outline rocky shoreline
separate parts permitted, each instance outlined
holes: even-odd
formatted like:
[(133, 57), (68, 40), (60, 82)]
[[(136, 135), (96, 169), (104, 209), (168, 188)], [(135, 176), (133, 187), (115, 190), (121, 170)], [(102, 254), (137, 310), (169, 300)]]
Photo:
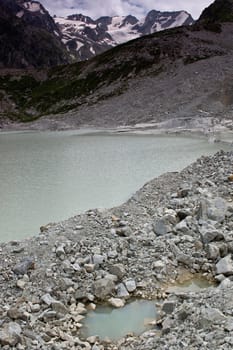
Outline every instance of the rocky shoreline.
[[(119, 207), (106, 210), (91, 210), (60, 223), (43, 226), (39, 235), (20, 242), (14, 241), (0, 244), (0, 284), (1, 288), (0, 317), (0, 343), (2, 349), (44, 349), (48, 350), (73, 349), (99, 350), (160, 349), (176, 350), (185, 348), (192, 349), (214, 349), (231, 350), (233, 345), (233, 303), (232, 299), (233, 285), (233, 152), (219, 152), (212, 157), (203, 157), (179, 173), (167, 173), (149, 182), (128, 201)], [(164, 299), (155, 327), (139, 336), (129, 335), (116, 342), (98, 340), (97, 336), (82, 340), (80, 330), (85, 314), (99, 303), (105, 302), (118, 307), (134, 297), (154, 299)], [(207, 279), (216, 281), (218, 285), (198, 292), (167, 293), (166, 287), (189, 275), (202, 275)]]

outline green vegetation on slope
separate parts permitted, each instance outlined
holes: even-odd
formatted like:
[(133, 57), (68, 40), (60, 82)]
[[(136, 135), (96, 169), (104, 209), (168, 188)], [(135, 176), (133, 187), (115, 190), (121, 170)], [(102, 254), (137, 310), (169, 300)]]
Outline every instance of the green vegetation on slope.
[(4, 100), (8, 100), (6, 105), (11, 108), (6, 107), (2, 109), (2, 113), (14, 118), (24, 121), (29, 121), (38, 118), (43, 115), (56, 113), (67, 112), (79, 106), (84, 103), (90, 104), (109, 97), (123, 93), (127, 86), (129, 80), (139, 76), (152, 76), (157, 75), (166, 70), (177, 62), (188, 64), (217, 55), (222, 54), (221, 50), (216, 49), (213, 44), (213, 50), (211, 47), (211, 41), (207, 43), (191, 37), (193, 30), (189, 27), (181, 27), (149, 35), (118, 46), (86, 62), (73, 63), (73, 64), (51, 68), (47, 73), (47, 78), (43, 80), (38, 79), (29, 74), (24, 73), (22, 76), (0, 76), (0, 106), (4, 104)]

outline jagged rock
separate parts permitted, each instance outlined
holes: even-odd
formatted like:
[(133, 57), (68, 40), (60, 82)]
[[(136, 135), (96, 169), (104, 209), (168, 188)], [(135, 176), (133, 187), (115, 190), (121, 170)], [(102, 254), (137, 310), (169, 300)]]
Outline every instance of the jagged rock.
[(159, 236), (164, 235), (171, 231), (171, 227), (166, 218), (162, 218), (157, 220), (153, 223), (153, 229), (156, 235)]
[(42, 301), (49, 306), (53, 303), (57, 301), (48, 293), (46, 294), (44, 294), (41, 298)]
[(176, 230), (181, 232), (185, 234), (187, 234), (189, 231), (189, 227), (188, 229), (187, 222), (184, 220), (183, 220), (179, 222), (175, 227)]
[(126, 270), (124, 265), (119, 263), (119, 264), (110, 265), (109, 268), (109, 272), (112, 274), (117, 276), (120, 281), (126, 274)]
[(128, 298), (130, 296), (124, 284), (122, 283), (121, 283), (117, 285), (117, 297), (122, 298)]
[(115, 285), (112, 279), (106, 277), (98, 280), (93, 283), (93, 294), (98, 298), (104, 300), (105, 298), (113, 293), (115, 289)]
[(226, 316), (219, 310), (215, 308), (207, 307), (202, 307), (200, 311), (200, 316), (198, 321), (199, 325), (203, 328), (210, 326), (208, 325), (216, 324), (220, 324), (224, 321), (226, 320)]
[(206, 220), (210, 219), (211, 220), (219, 222), (223, 222), (224, 219), (227, 212), (227, 206), (226, 202), (223, 198), (219, 197), (216, 198), (212, 200), (203, 199), (200, 204), (198, 216), (199, 219)]
[(218, 258), (219, 258), (220, 254), (220, 252), (218, 246), (217, 246), (214, 244), (208, 244), (207, 249), (207, 253), (208, 259), (215, 260)]
[(166, 313), (167, 314), (171, 314), (174, 310), (176, 306), (176, 301), (170, 300), (166, 301), (162, 304), (162, 311)]
[(62, 302), (58, 301), (54, 301), (54, 303), (53, 301), (51, 305), (54, 312), (55, 310), (57, 313), (66, 315), (69, 311), (68, 309)]
[(93, 264), (98, 265), (100, 265), (104, 263), (107, 259), (106, 255), (94, 254), (92, 258), (92, 260)]
[(203, 243), (206, 244), (216, 240), (220, 240), (224, 238), (223, 234), (220, 232), (216, 230), (212, 230), (203, 228), (204, 229), (200, 229), (200, 231)]
[(22, 331), (21, 328), (18, 323), (13, 322), (9, 322), (11, 323), (6, 324), (3, 329), (0, 330), (0, 344), (4, 346), (5, 345), (14, 346), (18, 344), (21, 340), (21, 339), (20, 335)]
[(85, 264), (84, 267), (88, 273), (92, 273), (95, 269), (95, 264)]
[(14, 266), (13, 271), (15, 274), (19, 275), (23, 275), (27, 273), (29, 269), (34, 269), (35, 265), (35, 263), (34, 258), (30, 257), (25, 257), (21, 262)]
[(13, 320), (21, 319), (22, 320), (26, 321), (28, 319), (28, 315), (22, 310), (18, 308), (14, 307), (12, 308), (11, 308), (7, 311), (7, 315)]
[(124, 282), (124, 283), (128, 292), (131, 293), (135, 291), (137, 287), (136, 288), (136, 283), (134, 279), (129, 279), (125, 281)]
[(228, 255), (220, 260), (216, 265), (216, 270), (217, 274), (232, 275), (233, 273), (233, 262), (231, 258), (231, 255)]

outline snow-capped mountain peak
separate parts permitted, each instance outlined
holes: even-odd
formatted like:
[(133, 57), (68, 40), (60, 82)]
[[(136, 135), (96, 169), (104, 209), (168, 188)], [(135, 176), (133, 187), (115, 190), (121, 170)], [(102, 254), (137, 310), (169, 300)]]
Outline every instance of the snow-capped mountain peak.
[(68, 16), (67, 18), (55, 17), (55, 22), (58, 24), (63, 35), (62, 39), (69, 51), (75, 55), (80, 60), (85, 60), (112, 47), (117, 45), (144, 35), (150, 34), (159, 31), (179, 26), (192, 24), (194, 21), (190, 14), (185, 11), (167, 12), (163, 12), (152, 10), (146, 15), (146, 17), (140, 20), (131, 15), (126, 16), (102, 17), (96, 20), (94, 20), (87, 16), (80, 14)]

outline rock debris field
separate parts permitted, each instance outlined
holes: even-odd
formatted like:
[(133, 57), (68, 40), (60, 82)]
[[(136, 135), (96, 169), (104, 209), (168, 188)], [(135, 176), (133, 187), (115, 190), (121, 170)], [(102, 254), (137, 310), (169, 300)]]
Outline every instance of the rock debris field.
[[(203, 157), (179, 173), (168, 173), (149, 182), (127, 202), (119, 207), (105, 210), (92, 210), (59, 223), (42, 226), (38, 235), (23, 241), (13, 241), (0, 244), (0, 289), (0, 339), (1, 349), (42, 349), (56, 350), (65, 349), (102, 350), (106, 349), (137, 350), (162, 349), (176, 350), (186, 348), (190, 350), (203, 349), (229, 350), (233, 348), (233, 179), (233, 152), (220, 152), (211, 157)], [(97, 335), (84, 339), (81, 334), (82, 323), (88, 310), (94, 310), (96, 305), (106, 303), (116, 307), (121, 307), (133, 297), (160, 300), (160, 305), (158, 315), (152, 328), (139, 336), (128, 334), (123, 338), (114, 342), (109, 339), (100, 340)], [(168, 292), (167, 287), (196, 274), (214, 282), (213, 287), (195, 292)]]

